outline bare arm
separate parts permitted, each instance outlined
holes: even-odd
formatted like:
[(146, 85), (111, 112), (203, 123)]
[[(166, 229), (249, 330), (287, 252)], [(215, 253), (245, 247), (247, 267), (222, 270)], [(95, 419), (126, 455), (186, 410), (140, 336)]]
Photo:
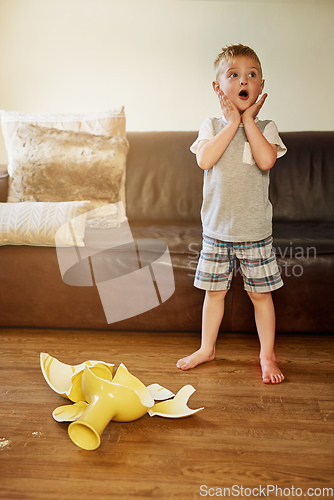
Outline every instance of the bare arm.
[(204, 170), (208, 170), (214, 165), (215, 165), (224, 152), (234, 136), (237, 130), (239, 125), (235, 127), (232, 123), (231, 125), (227, 125), (215, 136), (210, 140), (204, 140), (200, 141), (196, 155), (197, 162), (200, 167)]
[(244, 112), (242, 116), (242, 120), (249, 144), (255, 161), (260, 169), (264, 171), (270, 170), (275, 164), (277, 156), (277, 146), (269, 143), (257, 126), (255, 122), (255, 118), (262, 107), (267, 96), (265, 93), (262, 98)]
[(223, 93), (220, 89), (217, 93), (223, 113), (227, 122), (227, 124), (219, 133), (209, 140), (203, 140), (199, 142), (198, 149), (196, 155), (198, 165), (204, 170), (210, 169), (219, 159), (225, 151), (237, 131), (241, 121), (239, 111)]

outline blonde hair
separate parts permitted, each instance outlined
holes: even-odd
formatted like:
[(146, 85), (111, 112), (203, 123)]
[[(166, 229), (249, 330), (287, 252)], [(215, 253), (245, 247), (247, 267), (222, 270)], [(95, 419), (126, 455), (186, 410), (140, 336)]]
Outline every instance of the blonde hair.
[(258, 66), (260, 71), (261, 79), (262, 77), (262, 69), (260, 61), (257, 55), (254, 50), (247, 46), (240, 44), (235, 45), (229, 45), (222, 49), (222, 50), (214, 62), (214, 66), (216, 74), (217, 79), (221, 70), (221, 66), (223, 62), (228, 61), (234, 60), (237, 58), (242, 56), (251, 58)]

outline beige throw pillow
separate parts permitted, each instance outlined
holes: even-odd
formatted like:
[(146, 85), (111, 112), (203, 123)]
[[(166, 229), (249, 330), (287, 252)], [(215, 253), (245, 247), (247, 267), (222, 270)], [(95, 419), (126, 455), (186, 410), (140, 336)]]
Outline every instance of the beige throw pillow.
[[(91, 113), (32, 113), (12, 111), (0, 110), (2, 132), (4, 137), (7, 152), (9, 152), (13, 138), (15, 137), (17, 130), (22, 124), (29, 124), (62, 130), (70, 130), (78, 132), (87, 132), (95, 135), (116, 136), (126, 137), (126, 123), (124, 107), (120, 106), (103, 112)], [(9, 174), (11, 174), (11, 165), (9, 160), (8, 169)]]
[(83, 132), (66, 131), (26, 124), (20, 125), (10, 145), (9, 153), (11, 165), (11, 171), (8, 201), (13, 202), (31, 201), (48, 202), (54, 202), (78, 200), (91, 200), (90, 209), (94, 209), (107, 204), (122, 201), (125, 207), (125, 188), (126, 158), (129, 146), (126, 138), (120, 136), (108, 137), (95, 135)]

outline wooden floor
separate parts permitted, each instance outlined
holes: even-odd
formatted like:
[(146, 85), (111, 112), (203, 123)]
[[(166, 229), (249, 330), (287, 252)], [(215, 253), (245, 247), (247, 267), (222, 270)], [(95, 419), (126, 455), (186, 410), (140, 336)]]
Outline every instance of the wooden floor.
[[(230, 497), (258, 498), (268, 493), (270, 498), (294, 498), (307, 495), (310, 487), (317, 498), (328, 498), (326, 488), (333, 488), (334, 466), (333, 458), (334, 430), (333, 373), (334, 339), (331, 335), (287, 334), (277, 335), (277, 353), (287, 380), (276, 386), (262, 384), (258, 362), (258, 342), (255, 334), (221, 334), (218, 341), (217, 360), (188, 372), (180, 372), (175, 366), (176, 360), (198, 347), (199, 334), (141, 333), (0, 329), (0, 498), (9, 499), (132, 499), (192, 499), (227, 494), (230, 487)], [(103, 433), (101, 445), (96, 451), (85, 451), (73, 444), (67, 433), (68, 424), (55, 422), (50, 413), (58, 406), (68, 402), (52, 391), (44, 380), (39, 365), (39, 353), (43, 350), (65, 363), (76, 364), (88, 359), (97, 359), (117, 364), (122, 363), (146, 385), (157, 382), (176, 393), (184, 384), (192, 384), (196, 390), (189, 400), (190, 408), (206, 407), (201, 413), (184, 419), (173, 419), (145, 416), (131, 423), (110, 423)]]

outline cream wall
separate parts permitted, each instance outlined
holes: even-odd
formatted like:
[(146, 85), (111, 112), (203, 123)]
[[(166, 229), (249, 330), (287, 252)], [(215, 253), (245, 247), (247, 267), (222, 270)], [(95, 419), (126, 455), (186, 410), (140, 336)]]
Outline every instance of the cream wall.
[[(197, 130), (204, 117), (219, 114), (219, 107), (211, 87), (213, 76), (212, 63), (222, 46), (228, 43), (244, 43), (254, 48), (262, 61), (266, 83), (265, 88), (269, 95), (260, 116), (274, 119), (282, 131), (333, 129), (334, 38), (333, 34), (334, 0), (273, 0), (251, 1), (197, 0), (0, 0), (0, 109), (45, 112), (80, 112), (104, 110), (119, 104), (125, 104), (128, 130)], [(1, 141), (0, 162), (6, 162), (4, 147)]]

